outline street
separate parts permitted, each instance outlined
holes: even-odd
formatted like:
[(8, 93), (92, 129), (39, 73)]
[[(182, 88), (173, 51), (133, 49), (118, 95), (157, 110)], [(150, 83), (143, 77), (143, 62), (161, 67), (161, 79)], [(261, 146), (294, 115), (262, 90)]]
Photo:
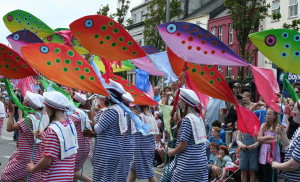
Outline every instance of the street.
[[(5, 167), (11, 154), (12, 154), (16, 147), (16, 143), (13, 139), (13, 132), (6, 132), (6, 124), (7, 118), (5, 118), (5, 119), (2, 130), (2, 135), (0, 139), (0, 161), (1, 165), (0, 167), (0, 171), (2, 171)], [(85, 174), (90, 177), (92, 177), (92, 165), (90, 160), (88, 159), (87, 159), (84, 165), (84, 174)], [(155, 171), (156, 176), (158, 180), (159, 180), (163, 172), (161, 168), (156, 168)], [(137, 180), (137, 182), (145, 182), (149, 180), (147, 180)]]

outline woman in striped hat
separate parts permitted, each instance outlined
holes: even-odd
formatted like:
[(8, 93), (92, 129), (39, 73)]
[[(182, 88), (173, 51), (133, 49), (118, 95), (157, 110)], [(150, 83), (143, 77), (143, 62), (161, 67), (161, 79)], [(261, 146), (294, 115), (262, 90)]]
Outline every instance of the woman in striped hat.
[(133, 182), (137, 179), (147, 179), (151, 182), (156, 182), (157, 180), (154, 173), (153, 162), (155, 151), (155, 144), (154, 135), (159, 133), (155, 119), (153, 115), (150, 111), (150, 109), (148, 105), (144, 105), (140, 107), (142, 113), (139, 116), (143, 122), (150, 125), (151, 126), (150, 130), (149, 135), (145, 136), (141, 133), (140, 132), (136, 132), (134, 136), (134, 145), (135, 147), (133, 160), (130, 166), (130, 170), (131, 172), (129, 178), (129, 182)]
[(74, 97), (73, 97), (76, 102), (80, 103), (79, 108), (76, 108), (74, 112), (70, 115), (70, 119), (72, 120), (75, 125), (77, 133), (78, 143), (79, 148), (78, 149), (75, 159), (75, 171), (74, 180), (81, 180), (86, 182), (90, 182), (93, 180), (87, 176), (83, 174), (81, 179), (81, 175), (80, 171), (83, 165), (89, 154), (90, 150), (90, 146), (91, 142), (90, 143), (91, 138), (89, 137), (85, 137), (83, 133), (87, 130), (91, 130), (90, 120), (88, 116), (84, 110), (84, 105), (86, 104), (87, 100), (86, 95), (76, 92), (75, 91)]
[[(27, 91), (25, 96), (23, 106), (29, 106), (37, 112), (35, 113), (30, 113), (27, 118), (28, 122), (27, 124), (24, 118), (15, 123), (13, 118), (15, 109), (11, 102), (9, 104), (9, 109), (8, 107), (10, 113), (7, 124), (7, 131), (11, 132), (14, 131), (19, 131), (19, 139), (17, 144), (17, 148), (10, 158), (8, 164), (2, 172), (0, 181), (26, 181), (26, 167), (30, 160), (32, 154), (32, 150), (34, 145), (34, 136), (33, 132), (40, 130), (42, 131), (49, 124), (49, 120), (48, 116), (42, 113), (43, 101), (44, 100), (43, 96)], [(40, 159), (40, 154), (39, 150), (40, 146), (40, 141), (37, 141), (35, 151), (32, 160), (35, 165)], [(41, 172), (35, 172), (30, 175), (29, 181), (40, 181)], [(41, 120), (40, 128), (38, 128), (40, 119)], [(42, 121), (40, 118), (42, 117)]]
[(36, 165), (31, 162), (27, 166), (27, 172), (32, 173), (36, 172), (41, 170), (41, 181), (57, 182), (61, 181), (66, 182), (72, 182), (74, 177), (75, 159), (75, 155), (77, 152), (78, 147), (77, 138), (77, 133), (73, 122), (68, 119), (68, 115), (66, 113), (70, 105), (69, 101), (64, 95), (59, 92), (54, 91), (52, 92), (45, 92), (43, 95), (45, 99), (44, 103), (46, 106), (46, 111), (49, 116), (50, 120), (50, 124), (42, 135), (41, 139), (42, 139), (41, 145), (40, 147), (41, 159)]
[(179, 106), (184, 112), (185, 116), (180, 123), (176, 124), (180, 126), (177, 139), (176, 148), (172, 149), (168, 149), (168, 154), (170, 157), (175, 156), (174, 159), (167, 168), (166, 172), (161, 179), (161, 181), (183, 182), (198, 181), (208, 181), (207, 161), (205, 144), (206, 136), (204, 124), (202, 119), (199, 115), (200, 111), (200, 102), (197, 96), (194, 91), (188, 89), (180, 88), (179, 101)]

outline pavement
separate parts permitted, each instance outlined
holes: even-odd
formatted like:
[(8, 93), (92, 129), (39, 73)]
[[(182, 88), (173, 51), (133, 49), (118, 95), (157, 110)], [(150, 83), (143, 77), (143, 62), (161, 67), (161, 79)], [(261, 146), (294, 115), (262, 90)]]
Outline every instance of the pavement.
[[(1, 165), (0, 168), (0, 172), (3, 170), (8, 162), (9, 158), (13, 152), (16, 148), (16, 143), (13, 139), (13, 132), (6, 132), (6, 126), (7, 118), (5, 118), (4, 123), (2, 129), (2, 135), (0, 138), (0, 161)], [(92, 165), (90, 159), (87, 159), (85, 163), (83, 168), (84, 170), (84, 174), (90, 177), (92, 177)], [(155, 175), (159, 182), (159, 180), (163, 173), (163, 172), (162, 168), (155, 168)], [(146, 182), (149, 180), (137, 180), (137, 182)]]

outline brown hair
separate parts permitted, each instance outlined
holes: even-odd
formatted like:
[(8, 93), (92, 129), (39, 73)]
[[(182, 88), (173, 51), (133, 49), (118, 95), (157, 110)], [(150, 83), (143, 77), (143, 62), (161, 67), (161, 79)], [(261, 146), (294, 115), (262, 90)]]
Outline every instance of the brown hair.
[(276, 117), (274, 120), (276, 121), (272, 123), (272, 124), (267, 121), (265, 123), (262, 129), (264, 131), (268, 130), (275, 131), (276, 127), (278, 124), (278, 113), (275, 111), (271, 109), (266, 110), (269, 111), (267, 110), (273, 111), (273, 112)]
[(222, 149), (225, 153), (225, 155), (229, 155), (229, 152), (227, 146), (221, 145), (223, 146), (219, 146), (219, 150), (221, 150)]
[(220, 133), (220, 130), (222, 130), (218, 127), (213, 127), (212, 129), (219, 133)]
[(209, 145), (209, 149), (211, 147), (215, 147), (218, 151), (219, 147), (217, 143), (212, 143)]

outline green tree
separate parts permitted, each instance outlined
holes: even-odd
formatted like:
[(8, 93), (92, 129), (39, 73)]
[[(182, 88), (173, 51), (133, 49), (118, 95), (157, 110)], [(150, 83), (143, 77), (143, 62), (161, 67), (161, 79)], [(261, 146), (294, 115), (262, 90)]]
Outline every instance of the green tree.
[(293, 29), (297, 31), (299, 31), (300, 19), (296, 19), (298, 20), (293, 20), (291, 24), (284, 23), (283, 26), (284, 29)]
[[(144, 38), (145, 45), (150, 45), (155, 47), (161, 50), (165, 50), (165, 45), (163, 41), (158, 32), (156, 27), (161, 24), (166, 22), (166, 0), (154, 0), (149, 3), (149, 4), (147, 8), (148, 12), (146, 15), (148, 17), (145, 21)], [(172, 19), (178, 16), (182, 13), (181, 6), (181, 2), (178, 0), (172, 0), (170, 4), (170, 19)]]
[(110, 9), (108, 4), (105, 6), (101, 5), (100, 9), (97, 11), (97, 14), (101, 15), (108, 16), (108, 13)]
[[(257, 49), (253, 47), (248, 36), (250, 34), (259, 30), (260, 22), (264, 19), (269, 16), (268, 13), (268, 8), (270, 8), (270, 4), (266, 4), (265, 0), (225, 0), (224, 5), (228, 8), (230, 16), (232, 20), (232, 26), (235, 32), (235, 38), (236, 36), (238, 50), (236, 50), (243, 59), (251, 64), (254, 57), (257, 52)], [(239, 72), (239, 79), (244, 79), (245, 74), (246, 70), (242, 67), (240, 67)]]

